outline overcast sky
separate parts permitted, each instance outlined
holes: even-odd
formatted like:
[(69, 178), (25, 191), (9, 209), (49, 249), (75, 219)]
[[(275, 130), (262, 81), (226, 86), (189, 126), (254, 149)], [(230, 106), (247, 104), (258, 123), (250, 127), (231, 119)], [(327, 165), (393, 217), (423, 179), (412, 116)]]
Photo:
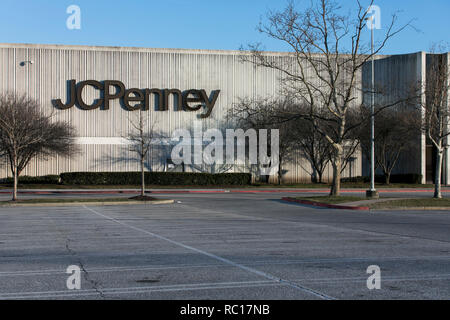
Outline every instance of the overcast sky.
[[(254, 42), (262, 42), (268, 51), (287, 51), (288, 48), (281, 43), (267, 38), (255, 30), (260, 20), (264, 21), (268, 10), (279, 10), (286, 6), (287, 2), (282, 0), (231, 0), (224, 1), (210, 0), (159, 0), (132, 0), (122, 1), (100, 0), (2, 0), (2, 7), (0, 11), (0, 43), (9, 43), (75, 44), (109, 46), (131, 46), (161, 48), (179, 48), (236, 50), (242, 45)], [(380, 36), (394, 12), (399, 15), (399, 25), (414, 19), (413, 24), (416, 29), (408, 28), (387, 45), (383, 53), (387, 54), (406, 53), (428, 50), (433, 43), (442, 41), (450, 43), (450, 0), (380, 0), (375, 2), (381, 9), (382, 30), (376, 30), (376, 37)], [(65, 24), (69, 14), (65, 12), (70, 5), (77, 5), (81, 10), (81, 29), (69, 30)], [(351, 9), (354, 0), (342, 0), (346, 11)], [(297, 1), (300, 8), (311, 0)], [(368, 30), (366, 36), (370, 35)]]

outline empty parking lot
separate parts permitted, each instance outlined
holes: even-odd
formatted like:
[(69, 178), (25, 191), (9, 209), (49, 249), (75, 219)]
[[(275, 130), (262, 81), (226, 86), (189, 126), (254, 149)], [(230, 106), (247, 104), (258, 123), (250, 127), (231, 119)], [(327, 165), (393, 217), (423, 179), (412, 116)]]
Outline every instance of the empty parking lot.
[[(84, 206), (72, 207), (0, 207), (0, 299), (382, 299), (448, 299), (450, 295), (450, 215), (446, 212), (358, 212), (314, 208), (280, 201), (282, 193), (258, 194), (188, 194), (160, 195), (177, 200), (175, 204), (163, 205)], [(66, 270), (71, 264), (81, 268), (81, 290), (69, 290), (66, 286)], [(368, 290), (366, 283), (369, 276), (366, 271), (371, 264), (381, 268), (381, 290)]]

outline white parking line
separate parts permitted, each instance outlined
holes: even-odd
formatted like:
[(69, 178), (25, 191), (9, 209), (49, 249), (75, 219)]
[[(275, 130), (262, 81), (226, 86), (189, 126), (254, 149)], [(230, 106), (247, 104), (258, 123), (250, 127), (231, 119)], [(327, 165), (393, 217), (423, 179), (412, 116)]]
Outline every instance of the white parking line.
[[(257, 260), (246, 263), (246, 265), (255, 266), (299, 265), (308, 264), (339, 264), (358, 263), (387, 262), (394, 262), (401, 263), (421, 261), (441, 261), (450, 260), (450, 256), (421, 256), (419, 257), (360, 257), (349, 258), (309, 259), (304, 259), (277, 261)], [(226, 267), (222, 264), (218, 263), (210, 263), (206, 264), (191, 264), (169, 265), (151, 265), (131, 266), (92, 268), (86, 269), (90, 273), (99, 273), (132, 271), (166, 270), (171, 269), (171, 270), (199, 268), (211, 268)], [(41, 269), (39, 270), (7, 271), (0, 271), (0, 277), (6, 277), (46, 275), (66, 275), (66, 269)], [(427, 277), (438, 277), (440, 276), (448, 278), (450, 274), (438, 274), (436, 275), (427, 275)], [(300, 281), (298, 278), (294, 281)], [(312, 279), (304, 279), (309, 281)]]
[(267, 273), (258, 270), (253, 268), (248, 267), (230, 260), (210, 253), (184, 244), (170, 239), (165, 237), (134, 226), (128, 224), (101, 213), (89, 207), (83, 206), (86, 209), (97, 215), (114, 222), (137, 231), (142, 232), (151, 236), (168, 242), (178, 246), (198, 253), (209, 257), (248, 272), (261, 276), (269, 280), (278, 282), (286, 285), (296, 289), (313, 295), (322, 299), (330, 300), (335, 298), (314, 290), (292, 282), (279, 278)]
[[(258, 281), (228, 282), (212, 283), (184, 284), (156, 286), (131, 287), (115, 288), (106, 288), (102, 289), (102, 294), (114, 295), (159, 292), (184, 291), (218, 289), (239, 288), (243, 288), (269, 286), (281, 286), (280, 282), (274, 281), (262, 280)], [(68, 291), (70, 290), (58, 291), (46, 291), (36, 292), (14, 293), (8, 293), (0, 294), (0, 300), (13, 299), (23, 299), (46, 298), (57, 298), (79, 296), (90, 296), (100, 294), (96, 289), (85, 289), (84, 290)]]
[[(269, 280), (261, 280), (257, 281), (228, 282), (208, 283), (182, 284), (169, 285), (113, 288), (102, 288), (102, 295), (114, 295), (148, 293), (157, 292), (178, 292), (200, 290), (209, 290), (241, 288), (263, 287), (268, 286), (281, 286), (281, 282)], [(0, 300), (17, 299), (36, 299), (74, 297), (90, 296), (99, 295), (98, 291), (94, 289), (83, 289), (74, 291), (65, 290), (55, 291), (45, 291), (27, 292), (5, 293), (0, 293)], [(332, 285), (338, 283), (340, 286), (344, 281), (346, 284), (355, 283), (365, 283), (368, 279), (360, 277), (342, 277), (340, 278), (325, 278), (303, 279), (294, 279), (289, 281), (302, 281)], [(384, 277), (382, 282), (407, 282), (430, 281), (440, 281), (450, 279), (450, 274), (445, 275), (433, 275), (402, 277)]]

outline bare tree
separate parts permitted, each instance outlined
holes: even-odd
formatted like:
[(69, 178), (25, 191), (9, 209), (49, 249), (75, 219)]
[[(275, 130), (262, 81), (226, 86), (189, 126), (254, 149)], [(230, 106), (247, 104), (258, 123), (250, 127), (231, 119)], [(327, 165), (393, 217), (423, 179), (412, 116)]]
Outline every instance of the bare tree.
[(284, 90), (295, 97), (302, 104), (310, 107), (307, 113), (297, 112), (296, 116), (309, 120), (317, 131), (327, 140), (332, 149), (333, 182), (330, 195), (340, 195), (340, 179), (345, 157), (345, 144), (352, 138), (354, 130), (361, 122), (351, 125), (347, 125), (347, 115), (349, 110), (361, 103), (361, 95), (360, 80), (363, 66), (384, 48), (388, 41), (407, 26), (395, 29), (396, 16), (393, 16), (381, 41), (376, 44), (372, 55), (369, 44), (363, 41), (363, 33), (369, 13), (359, 2), (355, 0), (356, 10), (354, 16), (344, 15), (337, 1), (329, 0), (316, 0), (307, 10), (298, 11), (291, 2), (283, 12), (269, 12), (267, 24), (260, 24), (259, 31), (288, 45), (293, 51), (292, 56), (288, 57), (273, 58), (263, 53), (258, 44), (250, 46), (251, 55), (243, 53), (243, 59), (256, 65), (278, 70), (282, 76)]
[[(237, 119), (239, 125), (244, 128), (265, 129), (279, 129), (279, 155), (278, 182), (281, 183), (284, 171), (282, 167), (289, 160), (294, 160), (294, 153), (299, 150), (308, 161), (312, 166), (311, 179), (314, 182), (322, 182), (323, 173), (331, 159), (333, 150), (324, 136), (317, 131), (315, 126), (309, 121), (301, 117), (291, 115), (300, 112), (308, 113), (308, 106), (300, 105), (290, 98), (286, 97), (284, 98), (272, 99), (268, 98), (255, 100), (247, 99), (242, 99), (230, 112), (231, 116)], [(359, 141), (355, 135), (348, 135), (348, 139), (343, 144), (341, 174), (344, 170), (352, 159), (359, 145)], [(357, 113), (352, 110), (348, 113), (347, 125), (349, 126), (360, 120)], [(322, 128), (325, 132), (331, 130), (332, 124)]]
[[(417, 135), (418, 131), (416, 125), (418, 117), (416, 110), (409, 108), (393, 108), (384, 110), (376, 114), (375, 119), (375, 153), (376, 167), (381, 169), (385, 178), (385, 183), (390, 185), (390, 177), (404, 151), (414, 147), (414, 139)], [(359, 138), (361, 142), (361, 146), (368, 160), (370, 153), (370, 136), (366, 126), (362, 126), (360, 131)], [(363, 111), (368, 114), (368, 109)], [(366, 119), (368, 116), (362, 115)]]
[(295, 140), (296, 125), (294, 120), (284, 121), (277, 115), (293, 108), (292, 102), (287, 99), (275, 99), (265, 98), (256, 100), (246, 99), (241, 99), (228, 114), (229, 117), (235, 120), (238, 125), (243, 129), (253, 129), (257, 130), (262, 129), (279, 129), (279, 135), (278, 169), (277, 180), (280, 185), (283, 181), (283, 176), (284, 172), (283, 167), (287, 160), (291, 159), (295, 149)]
[(425, 93), (425, 103), (422, 104), (422, 113), (424, 117), (422, 124), (422, 128), (425, 134), (436, 150), (435, 175), (434, 183), (435, 185), (434, 198), (442, 198), (441, 189), (441, 178), (444, 149), (449, 147), (448, 138), (450, 134), (449, 90), (450, 86), (449, 79), (450, 79), (448, 55), (446, 52), (445, 54), (429, 54), (427, 57), (427, 71)]
[(39, 156), (45, 159), (58, 155), (67, 157), (73, 155), (77, 149), (74, 144), (75, 133), (75, 129), (67, 123), (58, 121), (52, 121), (52, 116), (43, 114), (37, 101), (29, 98), (25, 95), (20, 95), (13, 93), (0, 94), (0, 153), (9, 160), (10, 168), (14, 180), (13, 195), (12, 200), (16, 202), (17, 198), (18, 178), (32, 158)]
[[(322, 177), (327, 165), (333, 161), (334, 154), (334, 150), (327, 139), (316, 128), (309, 120), (302, 118), (298, 119), (301, 120), (296, 127), (301, 132), (297, 136), (301, 149), (306, 153), (308, 158), (319, 176), (319, 183), (322, 183)], [(345, 170), (350, 162), (354, 160), (354, 156), (359, 147), (360, 143), (355, 130), (350, 130), (342, 144), (343, 146), (341, 162), (342, 162), (340, 173), (342, 174)], [(346, 127), (358, 127), (360, 119), (356, 110), (352, 109), (347, 112)], [(331, 136), (336, 130), (331, 123), (323, 127), (323, 131), (328, 132)], [(305, 106), (301, 106), (300, 109), (303, 109), (303, 113), (308, 112), (304, 110)]]
[(330, 159), (330, 145), (323, 136), (315, 130), (313, 125), (309, 121), (302, 119), (298, 119), (296, 128), (295, 129), (297, 136), (295, 143), (311, 165), (312, 169), (311, 178), (312, 182), (319, 183), (323, 183), (323, 174)]
[(147, 122), (144, 118), (141, 109), (139, 112), (138, 120), (131, 119), (129, 120), (132, 130), (126, 138), (130, 143), (130, 151), (136, 154), (139, 160), (140, 165), (141, 179), (141, 184), (140, 197), (145, 200), (145, 165), (147, 157), (151, 149), (152, 145), (152, 141), (155, 137), (154, 127), (155, 125), (154, 123), (150, 124), (150, 127), (147, 131)]
[(291, 159), (295, 151), (295, 147), (294, 140), (295, 142), (294, 127), (294, 122), (284, 122), (280, 123), (271, 125), (268, 129), (279, 129), (279, 141), (278, 164), (278, 169), (277, 173), (278, 175), (277, 180), (280, 186), (283, 182), (283, 175), (285, 174), (285, 170), (283, 168), (284, 164), (290, 159)]

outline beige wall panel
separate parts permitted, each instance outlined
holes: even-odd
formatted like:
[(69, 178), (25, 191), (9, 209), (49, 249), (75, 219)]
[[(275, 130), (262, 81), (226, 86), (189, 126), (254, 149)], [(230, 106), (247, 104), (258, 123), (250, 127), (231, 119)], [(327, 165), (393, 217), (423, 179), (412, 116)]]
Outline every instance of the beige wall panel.
[[(280, 72), (272, 69), (256, 67), (251, 64), (241, 62), (239, 51), (221, 51), (100, 47), (44, 45), (0, 44), (0, 92), (9, 90), (25, 93), (39, 100), (44, 111), (54, 114), (55, 119), (69, 122), (76, 128), (79, 138), (120, 138), (130, 133), (130, 119), (137, 119), (138, 112), (124, 110), (117, 99), (112, 101), (109, 110), (82, 110), (75, 106), (67, 110), (57, 110), (52, 105), (52, 100), (61, 98), (64, 104), (67, 100), (67, 80), (74, 79), (78, 82), (85, 80), (121, 80), (127, 88), (175, 88), (183, 91), (189, 89), (205, 89), (208, 94), (214, 90), (221, 90), (212, 114), (209, 118), (202, 120), (203, 128), (221, 128), (226, 126), (225, 117), (227, 113), (240, 98), (251, 98), (275, 96), (280, 92)], [(80, 154), (68, 160), (58, 157), (44, 161), (40, 159), (34, 159), (25, 170), (24, 175), (41, 175), (72, 171), (121, 171), (138, 170), (138, 165), (125, 145), (114, 144), (84, 144), (80, 146)], [(147, 121), (148, 128), (155, 122), (155, 131), (169, 137), (175, 129), (183, 128), (191, 129), (200, 112), (175, 111), (170, 98), (169, 111), (155, 111), (152, 98), (150, 110), (143, 113)], [(310, 166), (299, 154), (294, 161), (288, 165), (285, 180), (295, 182), (310, 182)], [(168, 154), (154, 149), (150, 160), (152, 170), (163, 170)], [(268, 53), (274, 59), (291, 64), (295, 68), (294, 60), (285, 53)], [(98, 91), (87, 86), (83, 96), (88, 103), (98, 98)], [(9, 169), (3, 161), (0, 170), (0, 176), (9, 176)], [(360, 161), (354, 167), (355, 175), (361, 175)], [(327, 168), (323, 180), (331, 179), (331, 168)], [(22, 61), (34, 60), (32, 65), (19, 66)]]

